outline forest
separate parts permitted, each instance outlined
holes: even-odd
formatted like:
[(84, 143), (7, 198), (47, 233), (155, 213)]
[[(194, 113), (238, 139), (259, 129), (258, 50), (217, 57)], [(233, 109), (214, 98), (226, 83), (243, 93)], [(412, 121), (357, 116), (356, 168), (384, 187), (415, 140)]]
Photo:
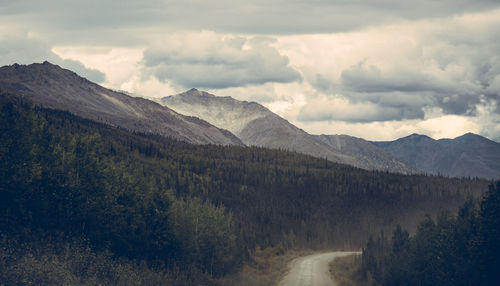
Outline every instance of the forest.
[(436, 220), (428, 217), (420, 223), (415, 234), (411, 237), (408, 232), (399, 225), (395, 228), (391, 239), (380, 235), (375, 239), (371, 238), (363, 251), (362, 264), (359, 270), (364, 282), (368, 282), (373, 285), (498, 285), (500, 278), (498, 272), (500, 265), (500, 181), (495, 184), (490, 185), (489, 190), (480, 201), (468, 200), (460, 209), (456, 216), (444, 211), (438, 215)]
[[(383, 172), (367, 171), (296, 153), (255, 147), (192, 145), (152, 134), (140, 134), (83, 119), (65, 112), (40, 108), (8, 94), (1, 94), (0, 100), (0, 281), (6, 285), (48, 284), (117, 285), (215, 285), (218, 278), (238, 270), (257, 248), (277, 247), (285, 251), (289, 249), (360, 249), (372, 234), (390, 230), (398, 224), (413, 231), (426, 215), (432, 217), (442, 210), (450, 210), (449, 221), (462, 203), (481, 197), (488, 189), (489, 182), (472, 178), (446, 178), (438, 176), (392, 174)], [(380, 279), (378, 271), (368, 267), (366, 272)]]

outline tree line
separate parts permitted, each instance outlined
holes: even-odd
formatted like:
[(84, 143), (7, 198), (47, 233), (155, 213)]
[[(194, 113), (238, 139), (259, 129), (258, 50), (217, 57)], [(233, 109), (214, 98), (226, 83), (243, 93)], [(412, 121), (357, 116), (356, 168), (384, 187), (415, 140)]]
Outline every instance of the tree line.
[(500, 265), (500, 181), (495, 184), (490, 185), (489, 190), (481, 201), (468, 200), (460, 209), (456, 216), (446, 212), (441, 213), (436, 220), (428, 217), (418, 226), (416, 233), (412, 236), (399, 225), (395, 228), (391, 239), (380, 235), (375, 239), (370, 239), (363, 251), (361, 271), (365, 279), (377, 285), (498, 285), (500, 278), (498, 272)]

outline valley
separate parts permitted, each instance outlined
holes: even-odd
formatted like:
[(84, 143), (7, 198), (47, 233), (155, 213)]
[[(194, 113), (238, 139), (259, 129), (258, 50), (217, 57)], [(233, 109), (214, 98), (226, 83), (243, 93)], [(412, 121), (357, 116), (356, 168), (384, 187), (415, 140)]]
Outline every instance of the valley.
[(91, 1), (41, 0), (0, 1), (0, 286), (334, 286), (500, 286), (500, 251), (500, 0), (351, 1), (261, 0), (155, 0)]
[[(388, 158), (396, 167), (398, 160), (365, 140), (344, 136), (315, 136), (307, 134), (257, 104), (236, 102), (229, 98), (222, 99), (238, 107), (249, 105), (266, 115), (262, 119), (258, 113), (224, 129), (223, 123), (232, 120), (222, 119), (218, 124), (181, 114), (157, 103), (106, 90), (66, 70), (45, 63), (32, 66), (13, 66), (0, 68), (0, 177), (1, 279), (9, 283), (21, 280), (37, 281), (41, 284), (53, 284), (64, 279), (69, 283), (113, 285), (117, 281), (128, 281), (133, 285), (173, 284), (178, 285), (214, 285), (249, 265), (260, 265), (258, 253), (271, 249), (276, 257), (296, 250), (362, 249), (374, 234), (390, 233), (397, 224), (416, 232), (421, 221), (447, 210), (453, 215), (469, 199), (478, 200), (487, 192), (490, 181), (484, 179), (392, 172), (340, 163), (325, 156), (312, 156), (284, 146), (263, 146), (250, 139), (259, 137), (266, 138), (252, 122), (271, 117), (270, 134), (292, 129), (281, 142), (290, 142), (290, 136), (300, 138), (294, 143), (312, 140), (343, 158), (364, 158), (381, 162)], [(155, 128), (172, 125), (165, 133), (155, 132)], [(337, 254), (319, 259), (322, 266)], [(212, 97), (192, 90), (197, 95), (210, 101)], [(246, 114), (239, 111), (230, 114)]]

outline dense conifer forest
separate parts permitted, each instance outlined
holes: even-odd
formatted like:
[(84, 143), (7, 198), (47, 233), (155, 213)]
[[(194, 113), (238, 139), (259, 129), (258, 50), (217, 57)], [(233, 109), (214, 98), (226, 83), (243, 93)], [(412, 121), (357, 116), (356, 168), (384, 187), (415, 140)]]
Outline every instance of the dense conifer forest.
[(429, 217), (422, 221), (414, 235), (410, 236), (408, 232), (398, 225), (393, 232), (392, 239), (380, 235), (375, 239), (370, 239), (363, 252), (362, 263), (360, 273), (364, 281), (376, 285), (500, 285), (500, 276), (498, 272), (500, 265), (500, 181), (495, 185), (491, 185), (485, 197), (479, 202), (468, 200), (460, 209), (456, 216), (446, 212), (441, 213), (436, 220)]
[(478, 197), (487, 190), (488, 182), (476, 179), (463, 179), (418, 175), (410, 176), (362, 170), (296, 153), (253, 147), (229, 147), (209, 145), (193, 145), (154, 135), (137, 134), (76, 117), (68, 113), (36, 107), (3, 93), (0, 98), (0, 279), (4, 284), (61, 284), (99, 284), (156, 285), (161, 284), (184, 285), (212, 285), (215, 279), (235, 271), (250, 257), (256, 248), (277, 247), (285, 251), (291, 248), (361, 248), (371, 234), (389, 230), (399, 223), (412, 230), (426, 214), (434, 215), (441, 209), (455, 210), (470, 197)]

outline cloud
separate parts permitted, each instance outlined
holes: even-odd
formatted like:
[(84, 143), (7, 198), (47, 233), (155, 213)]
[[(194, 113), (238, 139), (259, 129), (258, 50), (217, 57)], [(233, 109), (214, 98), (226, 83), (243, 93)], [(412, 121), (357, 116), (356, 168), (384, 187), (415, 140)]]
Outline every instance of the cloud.
[(420, 72), (416, 70), (409, 69), (405, 70), (401, 69), (383, 72), (376, 66), (372, 65), (368, 65), (364, 62), (361, 62), (343, 71), (341, 77), (342, 86), (346, 89), (351, 91), (368, 93), (383, 92), (392, 92), (396, 91), (403, 92), (420, 92), (435, 91), (440, 92), (445, 90), (434, 78), (429, 75)]
[(26, 33), (17, 33), (20, 31), (16, 31), (16, 33), (0, 33), (0, 65), (10, 65), (14, 63), (23, 64), (30, 64), (36, 62), (50, 61), (51, 62), (73, 71), (80, 75), (85, 77), (92, 81), (99, 83), (105, 81), (105, 77), (103, 73), (95, 69), (86, 68), (81, 62), (75, 60), (63, 59), (51, 51), (51, 46), (41, 40), (31, 37)]
[(333, 121), (356, 122), (387, 121), (395, 120), (423, 118), (425, 113), (421, 110), (403, 107), (391, 106), (384, 106), (368, 102), (351, 102), (342, 96), (332, 97), (323, 96), (312, 100), (310, 99), (301, 109), (297, 116), (297, 120), (305, 122), (310, 121)]
[(179, 34), (167, 38), (162, 44), (145, 50), (143, 61), (147, 72), (153, 75), (161, 81), (170, 81), (178, 85), (186, 87), (209, 88), (221, 88), (245, 86), (271, 82), (286, 83), (301, 80), (299, 73), (289, 66), (289, 61), (287, 57), (282, 55), (269, 44), (273, 41), (265, 38), (251, 38), (221, 35), (213, 32), (205, 31), (200, 33)]
[(119, 42), (125, 45), (133, 45), (142, 40), (142, 34), (149, 30), (160, 29), (165, 31), (186, 30), (212, 30), (223, 33), (268, 34), (283, 34), (330, 33), (351, 31), (371, 26), (407, 19), (415, 20), (444, 17), (491, 10), (500, 7), (500, 2), (493, 0), (432, 0), (410, 1), (388, 0), (297, 0), (293, 1), (283, 0), (218, 0), (206, 1), (194, 0), (100, 1), (96, 0), (80, 1), (50, 0), (27, 0), (25, 1), (2, 1), (0, 12), (3, 18), (15, 23), (22, 23), (36, 32), (50, 38), (60, 44), (64, 41), (86, 43), (98, 41), (100, 45)]
[[(287, 36), (277, 40), (281, 52), (289, 57), (292, 65), (302, 73), (305, 82), (315, 88), (318, 94), (332, 98), (319, 104), (316, 96), (308, 96), (307, 103), (298, 114), (297, 120), (304, 122), (342, 120), (348, 122), (390, 121), (401, 120), (426, 119), (430, 109), (439, 109), (442, 115), (477, 116), (479, 105), (486, 104), (497, 106), (500, 98), (500, 57), (497, 53), (500, 49), (500, 32), (497, 28), (500, 24), (500, 10), (485, 13), (465, 15), (453, 18), (395, 23), (344, 34)], [(491, 110), (500, 114), (500, 107)]]
[(483, 91), (477, 79), (458, 76), (452, 71), (446, 69), (442, 70), (438, 69), (429, 71), (423, 71), (414, 66), (398, 66), (384, 72), (375, 66), (367, 66), (362, 62), (342, 72), (341, 76), (342, 90), (347, 97), (359, 100), (367, 100), (373, 103), (381, 104), (385, 106), (404, 107), (415, 109), (414, 113), (423, 114), (423, 109), (428, 106), (440, 106), (445, 113), (462, 115), (472, 113), (475, 107), (480, 101)]
[(495, 97), (500, 98), (500, 70), (499, 73), (493, 78), (491, 80), (488, 85), (486, 89), (486, 94), (490, 95), (490, 97)]

